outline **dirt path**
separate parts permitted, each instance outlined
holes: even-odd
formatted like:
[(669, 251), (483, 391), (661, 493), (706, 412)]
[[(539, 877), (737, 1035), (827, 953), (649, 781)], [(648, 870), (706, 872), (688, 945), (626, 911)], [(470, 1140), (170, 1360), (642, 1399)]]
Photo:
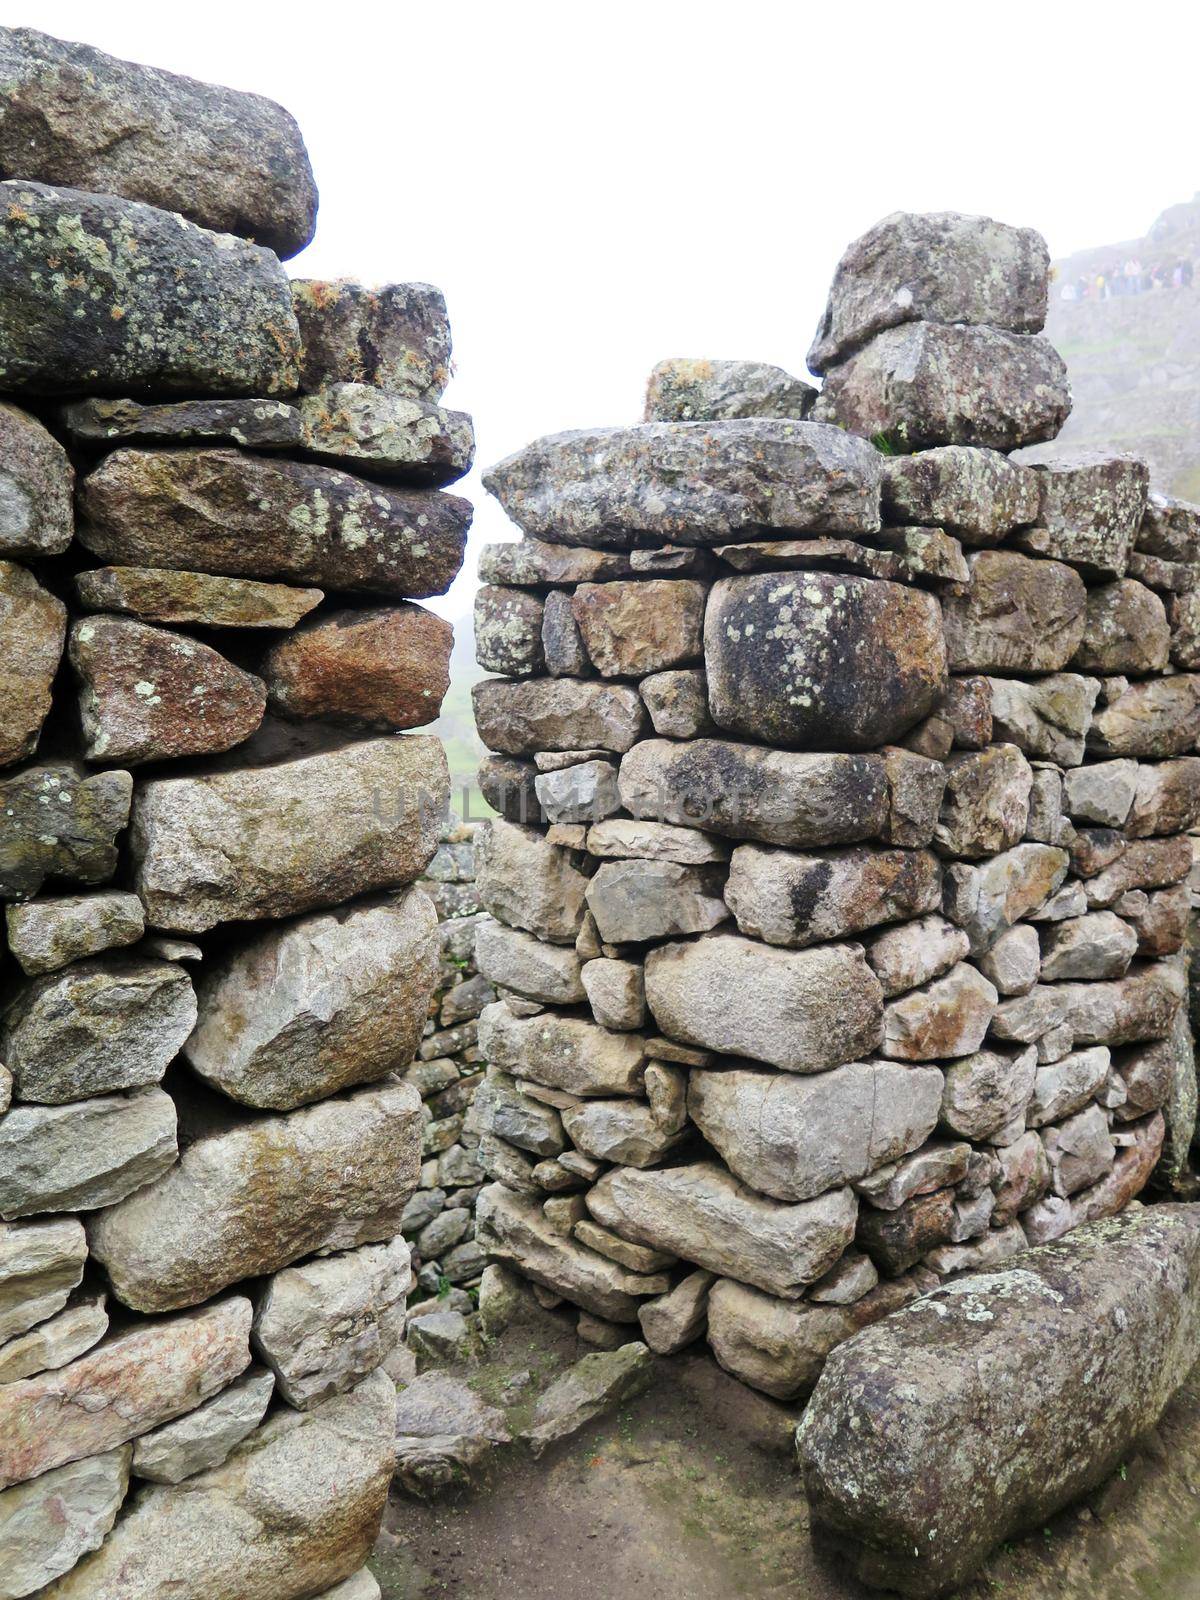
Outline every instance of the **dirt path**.
[[(372, 1566), (387, 1600), (651, 1600), (864, 1600), (869, 1591), (816, 1563), (809, 1544), (806, 1505), (787, 1450), (788, 1418), (783, 1409), (749, 1393), (699, 1355), (666, 1362), (650, 1392), (532, 1463), (517, 1447), (497, 1453), (483, 1485), (456, 1501), (427, 1507), (396, 1495)], [(1163, 1423), (1153, 1456), (1139, 1455), (1084, 1509), (1065, 1512), (1046, 1529), (998, 1552), (967, 1593), (978, 1600), (1200, 1600), (1200, 1368)], [(538, 1381), (577, 1355), (573, 1340), (556, 1333), (508, 1345), (474, 1379), (482, 1390), (493, 1391), (521, 1367), (532, 1368)]]

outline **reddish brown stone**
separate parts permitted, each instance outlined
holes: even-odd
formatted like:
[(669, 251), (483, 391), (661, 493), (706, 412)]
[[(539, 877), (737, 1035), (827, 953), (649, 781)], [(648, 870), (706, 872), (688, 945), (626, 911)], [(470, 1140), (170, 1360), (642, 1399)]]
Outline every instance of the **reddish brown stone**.
[(428, 724), (438, 716), (449, 682), (449, 663), (454, 631), (448, 622), (414, 604), (400, 606), (344, 610), (331, 614), (283, 639), (269, 654), (265, 666), (272, 709), (289, 718), (322, 717), (359, 727), (405, 729)]
[(52, 683), (60, 662), (66, 626), (66, 608), (24, 568), (12, 562), (0, 561), (0, 767), (18, 761), (35, 752), (43, 723), (50, 708)]

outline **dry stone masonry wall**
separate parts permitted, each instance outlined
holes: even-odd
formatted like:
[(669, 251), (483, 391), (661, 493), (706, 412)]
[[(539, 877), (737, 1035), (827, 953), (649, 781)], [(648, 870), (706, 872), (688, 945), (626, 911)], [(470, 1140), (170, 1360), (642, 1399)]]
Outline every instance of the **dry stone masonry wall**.
[(1191, 830), (1200, 814), (1200, 653), (1195, 605), (1200, 509), (1149, 494), (1147, 467), (1126, 455), (1023, 465), (1013, 452), (1054, 437), (1070, 409), (1064, 364), (1044, 338), (1048, 253), (1037, 234), (975, 217), (890, 216), (842, 258), (810, 360), (822, 390), (754, 363), (669, 361), (652, 375), (645, 422), (546, 437), (498, 465), (485, 479), (523, 535), (484, 551), (476, 622), (479, 662), (496, 675), (475, 688), (485, 794), (501, 815), (478, 836), (479, 970), (501, 997), (480, 1015), (479, 1158), (493, 1182), (478, 1198), (479, 1243), (543, 1289), (670, 1352), (703, 1335), (728, 1371), (776, 1397), (806, 1395), (835, 1345), (935, 1286), (1123, 1210), (1150, 1182), (1185, 1185), (1196, 1094), (1185, 1002)]
[(0, 1019), (0, 1596), (61, 1600), (278, 1600), (379, 1595), (365, 1570), (394, 1467), (396, 1357), (411, 1274), (405, 1216), (422, 1172), (423, 1106), (406, 1072), (422, 1041), (442, 955), (435, 906), (416, 884), (437, 852), (449, 782), (439, 741), (396, 734), (434, 719), (447, 685), (450, 627), (413, 600), (444, 592), (461, 563), (470, 507), (443, 489), (471, 464), (471, 421), (441, 406), (451, 345), (442, 296), (428, 285), (290, 281), (280, 263), (312, 237), (317, 195), (296, 124), (273, 103), (134, 65), (27, 30), (0, 29), (0, 736), (0, 887), (5, 929)]

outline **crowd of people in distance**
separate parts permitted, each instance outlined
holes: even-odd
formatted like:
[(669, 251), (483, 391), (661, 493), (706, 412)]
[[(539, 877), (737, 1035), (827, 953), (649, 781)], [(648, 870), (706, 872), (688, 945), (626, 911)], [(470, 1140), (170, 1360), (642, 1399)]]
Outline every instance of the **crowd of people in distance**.
[(1064, 301), (1101, 300), (1167, 289), (1191, 288), (1195, 266), (1190, 258), (1180, 258), (1147, 267), (1137, 258), (1131, 258), (1122, 264), (1115, 263), (1092, 276), (1080, 275), (1072, 281), (1063, 282), (1059, 297)]

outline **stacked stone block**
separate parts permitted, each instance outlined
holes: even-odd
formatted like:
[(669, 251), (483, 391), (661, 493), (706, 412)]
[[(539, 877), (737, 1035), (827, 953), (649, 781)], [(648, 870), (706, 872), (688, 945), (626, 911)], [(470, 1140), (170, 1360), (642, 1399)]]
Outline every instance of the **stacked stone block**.
[(379, 1593), (364, 1571), (394, 1468), (395, 1382), (412, 1266), (402, 1218), (420, 1177), (422, 1101), (403, 1076), (420, 1044), (439, 970), (437, 912), (417, 882), (437, 849), (449, 782), (439, 741), (396, 734), (434, 719), (447, 683), (450, 628), (412, 600), (444, 591), (461, 564), (470, 507), (441, 489), (470, 465), (470, 420), (439, 405), (451, 346), (442, 297), (430, 286), (289, 282), (280, 262), (312, 237), (317, 195), (296, 124), (272, 103), (131, 64), (27, 30), (0, 29), (0, 895), (4, 905), (0, 1079), (0, 1597), (246, 1600)]
[(746, 363), (667, 362), (652, 376), (645, 422), (547, 437), (500, 464), (485, 479), (524, 536), (484, 552), (476, 624), (480, 664), (498, 674), (475, 689), (484, 793), (501, 815), (478, 838), (479, 968), (501, 997), (481, 1015), (480, 1159), (493, 1181), (478, 1199), (479, 1242), (542, 1288), (671, 1352), (703, 1334), (730, 1372), (780, 1398), (806, 1394), (836, 1344), (942, 1281), (1121, 1210), (1144, 1188), (1162, 1157), (1167, 1124), (1185, 1156), (1194, 1118), (1194, 1074), (1184, 1006), (1190, 830), (1200, 813), (1200, 681), (1184, 640), (1198, 522), (1186, 507), (1149, 499), (1146, 466), (1124, 455), (1021, 465), (1012, 452), (1055, 435), (1070, 407), (1064, 365), (1042, 336), (1049, 259), (1039, 236), (979, 218), (895, 216), (854, 244), (839, 266), (811, 360), (822, 391)]

